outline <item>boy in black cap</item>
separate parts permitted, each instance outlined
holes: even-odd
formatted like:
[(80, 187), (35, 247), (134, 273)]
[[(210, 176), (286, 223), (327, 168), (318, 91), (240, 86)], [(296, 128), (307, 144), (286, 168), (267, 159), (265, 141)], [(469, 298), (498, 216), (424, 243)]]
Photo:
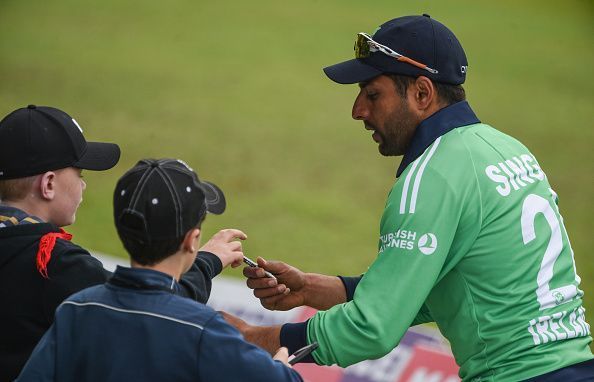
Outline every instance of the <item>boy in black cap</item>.
[[(78, 123), (63, 111), (50, 107), (30, 105), (12, 112), (0, 121), (0, 381), (11, 380), (16, 377), (36, 344), (52, 323), (56, 307), (68, 296), (87, 287), (104, 283), (110, 274), (88, 251), (70, 242), (71, 236), (61, 228), (72, 224), (86, 185), (82, 178), (82, 170), (106, 170), (113, 167), (119, 160), (120, 150), (116, 144), (86, 141)], [(181, 281), (180, 294), (202, 302), (207, 300), (210, 289), (210, 279), (221, 270), (221, 262), (213, 253), (203, 253)], [(234, 237), (245, 238), (241, 231), (234, 231), (230, 234), (219, 233), (202, 249), (223, 256), (238, 256), (235, 252), (240, 244), (233, 241)]]
[[(201, 226), (208, 212), (221, 213), (225, 206), (223, 192), (212, 183), (200, 181), (192, 169), (179, 160), (163, 159), (159, 160), (142, 160), (119, 180), (114, 193), (114, 220), (119, 235), (131, 258), (131, 268), (118, 267), (112, 277), (106, 284), (89, 288), (68, 298), (57, 310), (55, 322), (37, 346), (19, 378), (24, 381), (38, 380), (81, 381), (258, 381), (301, 381), (300, 376), (288, 366), (286, 348), (278, 352), (275, 361), (264, 351), (244, 341), (240, 334), (209, 307), (175, 295), (180, 277), (194, 262), (201, 232)], [(224, 260), (222, 265), (240, 265), (240, 256)]]

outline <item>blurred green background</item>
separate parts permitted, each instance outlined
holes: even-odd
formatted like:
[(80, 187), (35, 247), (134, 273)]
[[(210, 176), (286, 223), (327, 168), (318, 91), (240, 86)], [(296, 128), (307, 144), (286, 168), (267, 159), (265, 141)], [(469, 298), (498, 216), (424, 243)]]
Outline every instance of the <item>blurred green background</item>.
[[(0, 111), (2, 115), (30, 103), (55, 106), (67, 111), (83, 126), (87, 139), (117, 142), (124, 151), (117, 168), (103, 173), (86, 172), (88, 187), (75, 225), (69, 228), (78, 243), (95, 251), (126, 256), (112, 225), (111, 196), (117, 178), (142, 157), (173, 157), (185, 159), (202, 177), (223, 187), (229, 200), (226, 214), (208, 219), (205, 229), (207, 236), (224, 227), (238, 227), (250, 235), (244, 249), (247, 256), (283, 259), (305, 270), (337, 274), (363, 273), (375, 257), (380, 217), (388, 190), (393, 184), (399, 159), (381, 157), (368, 132), (349, 116), (357, 86), (340, 86), (328, 80), (320, 68), (352, 57), (352, 46), (356, 32), (371, 32), (381, 23), (399, 15), (428, 13), (454, 30), (464, 46), (471, 64), (466, 86), (469, 101), (482, 120), (517, 138), (533, 151), (560, 197), (560, 206), (574, 249), (590, 322), (594, 322), (594, 264), (592, 260), (593, 197), (594, 37), (592, 1), (385, 1), (305, 0), (297, 2), (271, 1), (149, 1), (143, 0), (59, 1), (0, 0)], [(240, 277), (240, 270), (227, 270), (227, 274)]]

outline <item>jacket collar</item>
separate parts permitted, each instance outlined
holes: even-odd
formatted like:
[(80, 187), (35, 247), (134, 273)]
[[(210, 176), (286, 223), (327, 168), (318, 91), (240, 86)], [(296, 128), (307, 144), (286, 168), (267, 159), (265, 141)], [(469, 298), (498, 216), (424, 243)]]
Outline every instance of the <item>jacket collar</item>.
[(27, 214), (27, 213), (17, 208), (8, 205), (0, 204), (0, 228), (26, 224), (32, 224), (41, 223), (44, 221), (39, 218), (35, 216)]
[(480, 123), (480, 121), (470, 107), (467, 101), (461, 101), (441, 109), (420, 123), (417, 127), (408, 149), (404, 155), (397, 172), (396, 176), (399, 177), (409, 164), (416, 160), (436, 139), (454, 129), (455, 128)]
[(134, 289), (153, 290), (159, 290), (168, 291), (175, 294), (179, 289), (179, 285), (175, 279), (171, 276), (162, 272), (150, 269), (138, 268), (133, 268), (118, 266), (108, 282), (116, 286)]

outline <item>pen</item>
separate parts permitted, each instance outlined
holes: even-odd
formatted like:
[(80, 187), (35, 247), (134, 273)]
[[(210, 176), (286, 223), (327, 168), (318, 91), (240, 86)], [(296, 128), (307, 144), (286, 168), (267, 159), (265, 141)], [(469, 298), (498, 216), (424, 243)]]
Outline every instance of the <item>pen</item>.
[(290, 356), (288, 360), (289, 364), (293, 365), (297, 363), (316, 349), (317, 349), (319, 345), (318, 345), (317, 341), (314, 341), (314, 342), (296, 351)]
[[(258, 267), (258, 264), (253, 261), (245, 256), (243, 258), (243, 262), (249, 266), (252, 267)], [(265, 276), (276, 280), (276, 278), (274, 275), (267, 271), (263, 271), (265, 272)]]

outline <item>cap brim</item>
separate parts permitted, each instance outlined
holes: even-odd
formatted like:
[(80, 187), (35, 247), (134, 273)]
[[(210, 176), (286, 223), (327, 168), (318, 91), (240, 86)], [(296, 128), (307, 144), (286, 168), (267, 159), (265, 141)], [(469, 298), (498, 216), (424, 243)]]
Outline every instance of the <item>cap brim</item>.
[(115, 166), (119, 160), (120, 156), (120, 149), (118, 145), (110, 143), (94, 142), (88, 142), (86, 151), (80, 159), (80, 160), (73, 165), (73, 167), (90, 170), (100, 171), (109, 169)]
[(331, 80), (340, 84), (350, 84), (364, 82), (368, 81), (382, 74), (383, 72), (365, 63), (360, 59), (353, 59), (330, 66), (323, 69), (325, 73)]
[(217, 214), (217, 215), (222, 214), (225, 210), (226, 206), (226, 202), (225, 197), (222, 191), (219, 187), (212, 183), (204, 181), (201, 181), (202, 188), (205, 194), (207, 207), (207, 211), (210, 213)]

